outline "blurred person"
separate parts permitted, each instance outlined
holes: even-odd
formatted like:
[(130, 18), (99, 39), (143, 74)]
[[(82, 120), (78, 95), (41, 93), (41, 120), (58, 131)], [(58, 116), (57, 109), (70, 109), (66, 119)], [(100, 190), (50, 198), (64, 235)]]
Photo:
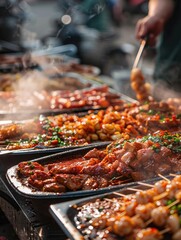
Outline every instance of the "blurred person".
[(114, 26), (120, 26), (123, 19), (123, 1), (121, 0), (107, 0), (107, 5), (109, 9), (113, 23), (116, 25)]
[[(136, 29), (136, 37), (140, 40), (148, 35), (148, 44), (153, 47), (157, 42), (157, 51), (155, 68), (153, 77), (155, 82), (153, 89), (153, 96), (158, 99), (162, 99), (174, 96), (181, 97), (181, 33), (181, 0), (149, 0), (149, 6), (148, 15), (142, 19), (137, 22)], [(160, 36), (158, 43), (157, 41), (157, 37)]]
[(85, 23), (87, 27), (96, 29), (97, 30), (102, 32), (106, 32), (109, 31), (112, 25), (111, 14), (109, 7), (111, 7), (112, 10), (113, 8), (113, 2), (112, 4), (110, 0), (98, 0), (100, 1), (94, 0), (84, 0), (80, 1), (80, 9), (83, 14), (84, 14), (85, 18)]

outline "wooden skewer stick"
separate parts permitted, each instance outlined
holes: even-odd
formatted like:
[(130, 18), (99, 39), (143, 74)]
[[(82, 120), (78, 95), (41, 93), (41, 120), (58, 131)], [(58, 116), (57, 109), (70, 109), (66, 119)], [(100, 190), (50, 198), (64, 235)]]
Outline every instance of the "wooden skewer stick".
[(149, 187), (152, 187), (153, 189), (154, 185), (143, 182), (138, 182), (138, 184)]
[(169, 194), (166, 192), (164, 192), (154, 197), (153, 200), (156, 201), (161, 199), (167, 196)]
[(124, 211), (118, 216), (121, 217), (122, 217), (126, 215), (126, 212)]
[(111, 199), (107, 198), (104, 198), (104, 200), (114, 203), (115, 203), (115, 201)]
[(167, 228), (159, 232), (162, 234), (162, 235), (168, 232), (170, 232), (170, 230), (171, 229)]
[(145, 226), (147, 226), (153, 222), (152, 218), (151, 220), (150, 218), (146, 223), (145, 221)]
[(157, 175), (162, 178), (168, 182), (170, 183), (170, 180), (164, 176), (160, 174)]
[(113, 192), (113, 194), (123, 197), (129, 198), (129, 196), (121, 193), (115, 192)]
[(127, 190), (133, 191), (136, 192), (134, 191), (139, 192), (143, 192), (145, 191), (141, 189), (131, 188), (127, 188)]
[(166, 207), (170, 208), (178, 203), (180, 203), (180, 201), (178, 200), (176, 200), (169, 205)]
[[(181, 201), (177, 200), (175, 201), (169, 205), (165, 207), (169, 208), (168, 209), (180, 202)], [(145, 224), (145, 226), (147, 226), (153, 222), (152, 218), (151, 220), (150, 218)]]
[(171, 173), (168, 175), (175, 177), (179, 176), (179, 174), (175, 174)]

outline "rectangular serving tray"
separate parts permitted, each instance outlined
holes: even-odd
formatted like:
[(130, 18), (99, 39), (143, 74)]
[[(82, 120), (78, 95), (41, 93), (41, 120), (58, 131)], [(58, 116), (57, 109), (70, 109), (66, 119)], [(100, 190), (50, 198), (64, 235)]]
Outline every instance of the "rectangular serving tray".
[[(120, 188), (126, 184), (124, 184), (102, 188), (95, 190), (87, 190), (75, 191), (63, 193), (51, 193), (36, 191), (34, 191), (30, 188), (22, 184), (22, 183), (17, 177), (17, 171), (18, 165), (16, 165), (11, 167), (7, 170), (6, 177), (6, 178), (9, 184), (12, 188), (16, 190), (16, 192), (23, 196), (27, 198), (34, 199), (49, 199), (47, 200), (54, 199), (68, 199), (86, 196), (89, 196), (102, 193), (108, 192), (112, 190), (113, 191)], [(46, 164), (55, 162), (60, 161), (66, 161), (67, 159), (80, 157), (84, 156), (86, 153), (94, 148), (101, 149), (105, 149), (108, 144), (110, 144), (110, 142), (105, 142), (103, 143), (91, 144), (88, 146), (73, 150), (63, 152), (54, 154), (47, 156), (31, 160), (32, 162), (35, 161), (40, 163), (41, 164)], [(26, 158), (24, 158), (24, 161), (26, 161)]]
[[(16, 120), (29, 119), (33, 117), (37, 116), (41, 114), (46, 115), (54, 115), (67, 113), (69, 114), (73, 113), (86, 112), (90, 110), (97, 110), (106, 109), (102, 107), (92, 106), (87, 106), (85, 107), (78, 108), (62, 109), (36, 109), (24, 110), (20, 111), (20, 110), (13, 112), (8, 111), (4, 110), (0, 110), (0, 119), (4, 120), (8, 119), (7, 120), (11, 119)], [(113, 89), (109, 87), (109, 92), (115, 94), (119, 95), (119, 99), (125, 101), (125, 103), (137, 103), (138, 101)], [(96, 86), (100, 86), (103, 84), (96, 84)], [(92, 83), (91, 79), (90, 82)], [(94, 86), (95, 85), (91, 86), (94, 87)]]
[[(60, 227), (71, 240), (84, 240), (85, 238), (81, 233), (76, 227), (76, 223), (75, 225), (74, 219), (77, 213), (77, 210), (72, 206), (76, 206), (75, 205), (79, 207), (89, 202), (93, 202), (97, 199), (104, 198), (110, 198), (115, 197), (113, 198), (120, 197), (117, 195), (112, 193), (116, 192), (111, 190), (109, 193), (100, 194), (98, 195), (84, 198), (72, 200), (70, 201), (53, 204), (50, 205), (49, 210), (50, 213)], [(123, 184), (125, 185), (120, 188), (115, 191), (117, 192), (126, 195), (131, 194), (136, 192), (134, 191), (129, 190), (126, 188), (132, 188), (144, 190), (144, 189), (148, 189), (148, 187), (141, 185), (138, 184), (138, 182), (135, 182), (131, 184)], [(145, 183), (153, 184), (157, 181), (163, 179), (159, 177), (148, 180), (144, 181), (141, 181)], [(166, 176), (168, 179), (173, 178), (170, 176)], [(166, 236), (165, 240), (170, 240)]]

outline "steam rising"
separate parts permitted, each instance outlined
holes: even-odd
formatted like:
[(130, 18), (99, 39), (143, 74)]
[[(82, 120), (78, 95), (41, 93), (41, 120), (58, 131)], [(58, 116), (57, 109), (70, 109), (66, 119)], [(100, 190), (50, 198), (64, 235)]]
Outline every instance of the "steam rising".
[(169, 88), (164, 82), (165, 81), (158, 81), (157, 83), (153, 84), (153, 96), (156, 100), (160, 101), (161, 100), (167, 100), (169, 98), (181, 98), (181, 93), (179, 92), (177, 92)]

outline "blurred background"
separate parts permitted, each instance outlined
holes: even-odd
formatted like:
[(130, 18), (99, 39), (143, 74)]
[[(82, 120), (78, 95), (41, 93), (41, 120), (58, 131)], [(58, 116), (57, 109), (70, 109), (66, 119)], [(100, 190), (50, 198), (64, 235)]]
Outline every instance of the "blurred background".
[[(15, 62), (11, 62), (8, 58), (4, 58), (4, 55), (24, 56), (29, 63), (32, 55), (39, 56), (54, 55), (59, 56), (63, 56), (63, 59), (73, 59), (81, 64), (96, 66), (100, 71), (99, 79), (108, 84), (120, 92), (132, 97), (132, 93), (130, 87), (130, 71), (137, 52), (139, 47), (139, 43), (135, 38), (135, 25), (138, 19), (147, 14), (148, 4), (148, 0), (50, 0), (0, 0), (0, 66), (0, 70), (9, 71), (8, 64), (13, 63), (14, 66), (18, 58), (15, 58)], [(151, 81), (152, 77), (155, 53), (155, 49), (147, 49), (144, 54), (141, 67), (148, 81)], [(13, 231), (9, 226), (9, 223), (2, 213), (0, 215), (0, 235), (6, 236), (9, 239), (18, 239)], [(31, 72), (32, 79), (40, 84), (40, 79), (41, 75), (35, 75)], [(10, 74), (2, 75), (1, 88), (4, 81), (10, 78)], [(23, 72), (23, 82), (30, 88), (28, 84), (30, 74), (26, 80), (26, 76)], [(50, 67), (54, 66), (52, 61)], [(0, 236), (0, 239), (6, 239)], [(41, 65), (43, 61), (41, 57)], [(5, 67), (5, 59), (7, 64)], [(15, 78), (15, 74), (11, 77)]]
[[(1, 0), (0, 7), (0, 52), (3, 53), (31, 52), (39, 50), (52, 50), (52, 54), (65, 54), (76, 59), (82, 64), (94, 65), (100, 69), (100, 72), (104, 79), (111, 78), (113, 87), (129, 95), (130, 95), (129, 82), (129, 74), (139, 46), (139, 42), (135, 38), (135, 25), (138, 19), (147, 14), (148, 4), (148, 0), (54, 0)], [(147, 49), (144, 54), (144, 63), (141, 64), (143, 71), (149, 81), (152, 77), (155, 49)], [(65, 49), (59, 49), (60, 46), (65, 47)], [(67, 52), (67, 44), (70, 48)]]

